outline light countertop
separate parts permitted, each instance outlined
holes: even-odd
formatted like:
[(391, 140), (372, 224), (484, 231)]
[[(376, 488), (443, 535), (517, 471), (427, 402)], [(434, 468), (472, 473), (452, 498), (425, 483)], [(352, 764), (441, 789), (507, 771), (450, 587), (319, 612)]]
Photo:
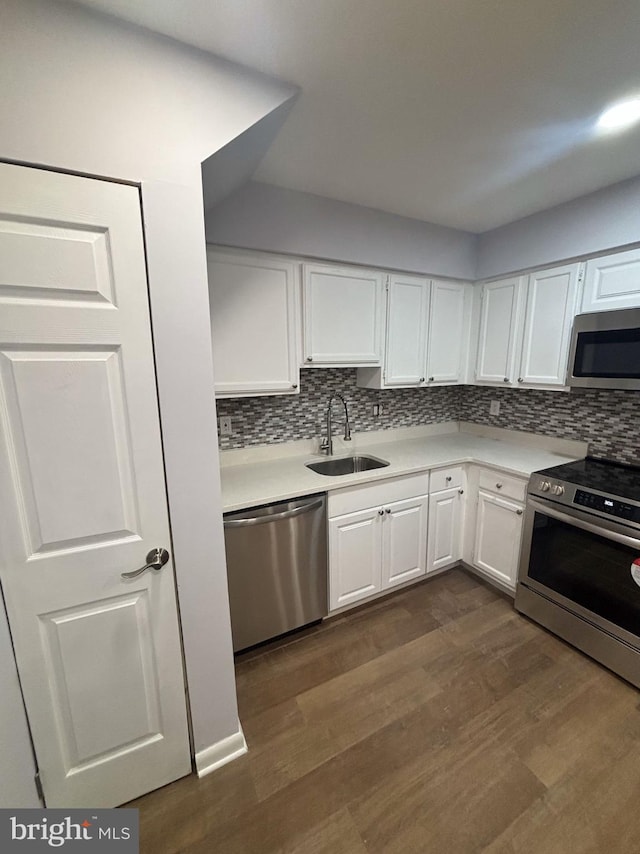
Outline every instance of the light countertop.
[(527, 477), (534, 471), (582, 458), (587, 450), (578, 443), (542, 442), (539, 437), (532, 437), (531, 445), (526, 443), (526, 434), (516, 434), (506, 430), (494, 431), (500, 438), (460, 431), (454, 423), (452, 432), (415, 436), (409, 431), (387, 431), (390, 435), (388, 441), (380, 441), (381, 433), (371, 437), (362, 434), (350, 445), (342, 444), (337, 455), (364, 453), (388, 461), (389, 466), (360, 473), (331, 477), (315, 473), (305, 466), (306, 462), (327, 458), (316, 453), (302, 453), (296, 448), (282, 449), (282, 455), (278, 457), (278, 446), (272, 446), (268, 459), (257, 457), (252, 461), (251, 454), (237, 464), (224, 463), (221, 469), (223, 508), (225, 512), (310, 494), (329, 491), (455, 464), (473, 463), (491, 466), (521, 477)]

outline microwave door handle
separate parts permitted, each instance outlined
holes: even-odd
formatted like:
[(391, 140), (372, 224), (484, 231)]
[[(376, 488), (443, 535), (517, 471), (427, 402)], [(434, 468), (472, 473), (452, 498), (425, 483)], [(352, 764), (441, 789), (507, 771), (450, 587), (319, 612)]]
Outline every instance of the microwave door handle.
[[(609, 529), (601, 525), (590, 522), (572, 513), (565, 513), (533, 498), (529, 497), (528, 501), (528, 505), (542, 514), (546, 515), (602, 537), (630, 547), (640, 549), (640, 539), (625, 535)], [(607, 520), (602, 520), (605, 524)]]

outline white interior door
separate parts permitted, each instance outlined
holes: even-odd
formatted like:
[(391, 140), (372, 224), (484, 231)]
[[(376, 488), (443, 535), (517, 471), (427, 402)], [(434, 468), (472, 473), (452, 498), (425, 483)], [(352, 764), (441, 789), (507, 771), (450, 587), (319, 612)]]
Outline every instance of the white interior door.
[(150, 549), (170, 547), (138, 190), (133, 187), (0, 163), (0, 570), (21, 681), (47, 806), (114, 806), (190, 772), (184, 685), (172, 562), (130, 580), (120, 574), (143, 566)]

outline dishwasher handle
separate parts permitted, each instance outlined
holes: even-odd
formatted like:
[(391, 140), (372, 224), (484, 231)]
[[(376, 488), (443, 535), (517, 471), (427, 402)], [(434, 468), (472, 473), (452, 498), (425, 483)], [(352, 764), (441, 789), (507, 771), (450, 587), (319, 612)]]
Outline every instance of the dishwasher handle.
[(301, 515), (310, 511), (321, 507), (324, 500), (324, 496), (307, 504), (275, 514), (265, 515), (235, 519), (229, 519), (223, 521), (224, 528), (247, 527), (284, 520)]

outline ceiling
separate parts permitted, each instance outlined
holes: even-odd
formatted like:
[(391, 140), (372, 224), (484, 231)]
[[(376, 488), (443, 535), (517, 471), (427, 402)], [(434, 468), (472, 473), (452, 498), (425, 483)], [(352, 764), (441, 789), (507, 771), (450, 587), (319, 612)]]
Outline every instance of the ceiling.
[(79, 0), (83, 3), (300, 86), (302, 91), (287, 120), (253, 177), (257, 180), (475, 232), (487, 230), (640, 173), (640, 127), (616, 135), (598, 136), (593, 124), (608, 103), (640, 92), (640, 2), (634, 0), (329, 0)]

